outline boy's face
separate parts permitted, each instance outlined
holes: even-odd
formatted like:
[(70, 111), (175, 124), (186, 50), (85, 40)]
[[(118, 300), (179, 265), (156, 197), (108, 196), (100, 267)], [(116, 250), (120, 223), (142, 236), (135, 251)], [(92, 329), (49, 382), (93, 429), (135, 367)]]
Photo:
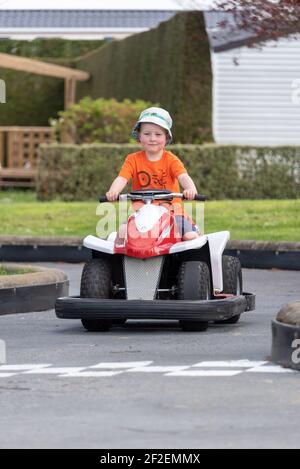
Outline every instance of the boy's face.
[(142, 123), (140, 128), (139, 135), (139, 140), (144, 150), (150, 153), (156, 154), (163, 150), (166, 145), (167, 137), (165, 129), (155, 124), (151, 123)]

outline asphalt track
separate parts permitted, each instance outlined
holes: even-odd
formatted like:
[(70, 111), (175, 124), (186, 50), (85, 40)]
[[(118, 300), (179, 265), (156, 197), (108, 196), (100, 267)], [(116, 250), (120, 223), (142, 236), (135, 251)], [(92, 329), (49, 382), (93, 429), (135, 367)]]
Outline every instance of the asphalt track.
[[(2, 316), (0, 320), (0, 339), (5, 340), (7, 357), (6, 365), (0, 367), (1, 448), (299, 448), (300, 388), (299, 372), (282, 369), (269, 361), (271, 342), (271, 323), (282, 304), (300, 298), (300, 271), (258, 270), (244, 269), (244, 288), (257, 294), (257, 308), (255, 312), (245, 313), (236, 325), (213, 325), (204, 333), (183, 333), (174, 322), (152, 323), (130, 322), (107, 333), (87, 333), (78, 321), (57, 319), (53, 311)], [(62, 269), (68, 274), (71, 282), (70, 294), (78, 294), (82, 264), (40, 263)]]

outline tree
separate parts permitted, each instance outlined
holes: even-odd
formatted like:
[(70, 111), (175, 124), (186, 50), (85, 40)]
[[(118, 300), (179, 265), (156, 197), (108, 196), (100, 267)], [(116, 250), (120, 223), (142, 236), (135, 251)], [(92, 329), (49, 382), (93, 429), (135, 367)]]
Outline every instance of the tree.
[[(219, 22), (220, 33), (224, 30), (230, 28), (233, 34), (241, 30), (251, 33), (251, 36), (246, 44), (250, 46), (254, 44), (260, 43), (270, 39), (276, 40), (282, 36), (294, 35), (296, 33), (300, 32), (300, 0), (217, 0), (209, 2), (200, 0), (176, 0), (182, 5), (188, 6), (189, 8), (202, 9), (210, 4), (212, 10), (229, 12), (231, 19), (225, 19)], [(233, 16), (234, 22), (231, 21)]]

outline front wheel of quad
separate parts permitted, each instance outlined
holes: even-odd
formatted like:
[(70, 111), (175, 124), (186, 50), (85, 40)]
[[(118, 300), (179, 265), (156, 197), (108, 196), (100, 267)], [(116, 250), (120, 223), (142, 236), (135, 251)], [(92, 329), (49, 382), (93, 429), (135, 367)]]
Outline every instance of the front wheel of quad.
[[(111, 286), (111, 264), (107, 258), (98, 258), (88, 261), (84, 266), (81, 279), (81, 285), (80, 294), (81, 298), (99, 298), (106, 299), (110, 298)], [(94, 332), (104, 332), (109, 330), (113, 322), (109, 320), (87, 319), (82, 319), (81, 321), (83, 326), (87, 331)]]
[[(242, 270), (240, 260), (236, 257), (223, 255), (222, 259), (223, 281), (223, 293), (228, 294), (238, 295), (242, 295), (243, 291)], [(234, 324), (238, 322), (240, 318), (240, 314), (225, 320), (215, 321), (216, 324)]]
[[(193, 261), (188, 261), (181, 264), (178, 275), (178, 300), (209, 300), (211, 297), (211, 284), (209, 268), (205, 262)], [(179, 322), (183, 331), (205, 331), (208, 326), (208, 321), (186, 320), (180, 320)]]
[(111, 322), (109, 321), (104, 320), (82, 319), (81, 321), (83, 326), (87, 331), (92, 332), (104, 332), (109, 331), (111, 326)]

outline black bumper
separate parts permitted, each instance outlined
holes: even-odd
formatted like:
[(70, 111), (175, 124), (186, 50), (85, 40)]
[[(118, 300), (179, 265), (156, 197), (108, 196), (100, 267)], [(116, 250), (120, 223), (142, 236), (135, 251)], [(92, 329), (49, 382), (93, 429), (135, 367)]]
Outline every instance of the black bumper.
[(131, 300), (99, 299), (81, 298), (77, 296), (60, 298), (56, 301), (55, 308), (57, 318), (70, 319), (147, 319), (190, 320), (213, 321), (225, 320), (247, 311), (255, 310), (255, 295), (248, 293), (244, 293), (243, 295), (218, 299), (193, 301), (181, 300)]

